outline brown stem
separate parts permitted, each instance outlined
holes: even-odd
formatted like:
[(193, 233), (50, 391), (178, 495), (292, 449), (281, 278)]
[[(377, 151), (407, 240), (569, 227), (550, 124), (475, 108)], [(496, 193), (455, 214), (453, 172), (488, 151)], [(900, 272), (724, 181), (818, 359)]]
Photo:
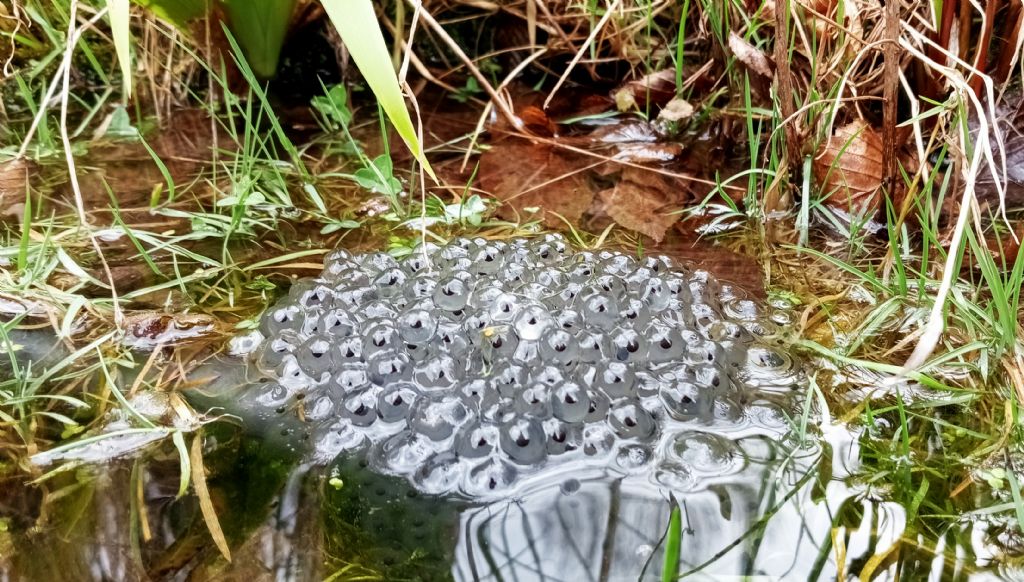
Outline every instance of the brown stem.
[(986, 73), (988, 66), (989, 47), (992, 35), (997, 5), (997, 0), (987, 0), (985, 8), (985, 19), (981, 37), (978, 46), (974, 66), (981, 74), (972, 74), (969, 78), (969, 83), (972, 90), (979, 98), (982, 94), (983, 82), (982, 74)]
[(793, 116), (795, 112), (795, 106), (793, 102), (793, 78), (789, 60), (789, 22), (790, 4), (789, 0), (782, 0), (776, 3), (775, 15), (776, 35), (774, 47), (774, 58), (776, 62), (777, 97), (779, 101), (782, 118), (787, 121), (784, 126), (786, 147), (789, 164), (795, 165), (799, 164), (800, 152), (797, 130)]
[(897, 176), (896, 151), (897, 147), (897, 105), (900, 68), (899, 41), (899, 31), (900, 5), (899, 0), (887, 0), (885, 8), (885, 26), (887, 42), (884, 46), (884, 77), (883, 130), (883, 178), (884, 192), (893, 197)]
[(1018, 37), (1021, 33), (1022, 25), (1024, 25), (1024, 10), (1021, 0), (1012, 0), (1007, 13), (1007, 20), (1009, 33), (1004, 37), (1004, 45), (997, 62), (993, 76), (996, 81), (1000, 83), (1006, 82), (1010, 75), (1010, 71), (1017, 48), (1017, 41)]

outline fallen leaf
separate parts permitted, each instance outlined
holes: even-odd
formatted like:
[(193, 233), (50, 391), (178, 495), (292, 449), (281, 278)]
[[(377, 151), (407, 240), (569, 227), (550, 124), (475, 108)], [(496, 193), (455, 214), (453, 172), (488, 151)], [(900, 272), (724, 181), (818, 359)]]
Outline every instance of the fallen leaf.
[(676, 93), (676, 72), (675, 68), (657, 71), (627, 82), (619, 86), (613, 93), (620, 110), (624, 111), (632, 107), (623, 108), (624, 102), (628, 102), (640, 109), (645, 109), (651, 105), (661, 106), (673, 99)]
[(858, 120), (837, 129), (827, 142), (820, 149), (813, 162), (813, 170), (815, 182), (826, 197), (828, 205), (844, 210), (858, 210), (873, 213), (880, 205), (881, 187), (883, 176), (883, 153), (881, 135), (863, 120)]
[(545, 112), (538, 107), (530, 105), (524, 108), (518, 113), (518, 117), (523, 123), (524, 129), (532, 135), (550, 137), (557, 134), (557, 125), (549, 118)]
[[(502, 203), (496, 213), (509, 220), (526, 220), (538, 215), (548, 227), (565, 227), (558, 215), (575, 224), (592, 203), (594, 194), (582, 169), (594, 163), (592, 159), (574, 155), (543, 144), (534, 144), (519, 140), (502, 142), (493, 145), (480, 158), (478, 174), (478, 185)], [(539, 212), (535, 215), (528, 209), (539, 208)]]
[(147, 311), (128, 315), (125, 321), (127, 332), (123, 340), (124, 344), (135, 349), (150, 350), (160, 346), (173, 346), (189, 340), (217, 333), (220, 329), (219, 321), (210, 316), (199, 314), (173, 314)]
[(18, 200), (24, 200), (27, 193), (30, 173), (30, 163), (23, 159), (11, 159), (11, 160), (0, 162), (0, 200), (9, 205)]
[(679, 214), (669, 214), (678, 211), (689, 198), (688, 191), (684, 184), (657, 173), (637, 168), (628, 167), (623, 170), (620, 180), (614, 187), (600, 192), (599, 196), (604, 205), (604, 212), (620, 226), (646, 235), (658, 242), (663, 240), (668, 229), (681, 218)]
[(691, 118), (694, 112), (694, 107), (684, 99), (678, 98), (672, 100), (667, 103), (658, 115), (658, 119), (667, 122), (678, 122)]
[(751, 71), (766, 78), (772, 78), (774, 66), (769, 58), (763, 52), (752, 45), (734, 32), (730, 31), (728, 43), (730, 49), (736, 58), (742, 63)]

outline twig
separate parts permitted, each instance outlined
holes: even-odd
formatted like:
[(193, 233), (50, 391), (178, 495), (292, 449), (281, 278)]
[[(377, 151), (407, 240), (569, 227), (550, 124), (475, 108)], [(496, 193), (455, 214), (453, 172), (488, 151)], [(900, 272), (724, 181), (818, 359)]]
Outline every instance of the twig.
[(899, 19), (900, 7), (899, 0), (887, 0), (884, 15), (886, 37), (887, 41), (883, 48), (885, 67), (883, 95), (883, 190), (890, 198), (894, 195), (897, 175), (896, 153), (897, 113), (897, 103), (900, 71), (899, 62)]
[(587, 38), (565, 70), (543, 103), (543, 108), (547, 109), (551, 101), (564, 82), (594, 41), (601, 30), (610, 19), (612, 15), (618, 7), (621, 0), (613, 0), (602, 17), (594, 27)]
[(510, 125), (518, 130), (523, 128), (523, 123), (516, 116), (510, 105), (505, 101), (491, 85), (487, 78), (475, 65), (472, 60), (461, 48), (458, 44), (432, 16), (428, 11), (422, 9), (421, 0), (407, 0), (413, 7), (420, 11), (420, 17), (449, 47), (464, 64), (491, 98), (498, 110)]

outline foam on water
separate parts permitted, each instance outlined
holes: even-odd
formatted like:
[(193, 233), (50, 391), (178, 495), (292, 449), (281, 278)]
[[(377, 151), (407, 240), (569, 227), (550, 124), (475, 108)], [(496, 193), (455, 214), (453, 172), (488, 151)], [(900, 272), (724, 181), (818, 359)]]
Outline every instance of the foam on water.
[(340, 454), (363, 455), (375, 471), (404, 477), (421, 491), (483, 497), (508, 494), (511, 489), (569, 466), (651, 474), (652, 482), (686, 483), (699, 488), (699, 476), (727, 470), (734, 458), (735, 438), (785, 431), (789, 394), (804, 381), (798, 366), (782, 342), (777, 307), (765, 314), (757, 303), (702, 271), (693, 271), (664, 257), (635, 258), (616, 252), (574, 252), (560, 236), (499, 242), (460, 238), (443, 247), (429, 246), (400, 261), (382, 253), (355, 255), (339, 250), (330, 255), (320, 278), (301, 281), (263, 317), (260, 328), (264, 338), (251, 360), (269, 380), (249, 389), (252, 396), (283, 414), (301, 413), (318, 457), (326, 460)]

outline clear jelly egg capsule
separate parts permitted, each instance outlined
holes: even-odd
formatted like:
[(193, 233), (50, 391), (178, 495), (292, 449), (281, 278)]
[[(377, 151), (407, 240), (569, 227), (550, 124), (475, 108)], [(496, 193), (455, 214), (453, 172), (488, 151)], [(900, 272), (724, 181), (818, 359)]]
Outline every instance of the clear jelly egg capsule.
[(700, 431), (686, 431), (678, 434), (674, 437), (668, 449), (668, 457), (698, 473), (717, 476), (727, 474), (735, 471), (740, 460), (736, 444), (732, 440), (716, 435)]
[(504, 262), (502, 254), (499, 249), (491, 245), (484, 245), (471, 252), (470, 257), (472, 264), (469, 272), (479, 275), (493, 275), (500, 271), (503, 266)]
[(630, 473), (635, 473), (643, 470), (650, 464), (654, 454), (650, 446), (644, 444), (634, 443), (623, 445), (616, 454), (616, 464), (620, 470)]
[(562, 270), (555, 268), (541, 268), (535, 273), (534, 282), (553, 291), (557, 292), (566, 281), (566, 275)]
[(490, 306), (488, 313), (492, 322), (499, 323), (510, 323), (521, 308), (521, 303), (515, 296), (510, 293), (502, 293), (496, 296)]
[(413, 476), (413, 482), (418, 489), (428, 494), (439, 495), (454, 490), (462, 479), (464, 472), (463, 466), (457, 455), (450, 451), (441, 451), (428, 458), (425, 463), (418, 468)]
[(447, 311), (457, 311), (465, 308), (469, 299), (470, 291), (470, 286), (465, 280), (455, 277), (450, 277), (439, 282), (434, 289), (433, 294), (433, 299), (436, 306), (440, 309)]
[(553, 294), (549, 288), (534, 282), (529, 282), (524, 284), (523, 284), (516, 289), (516, 294), (522, 296), (524, 299), (538, 302), (542, 302)]
[(548, 298), (546, 302), (556, 310), (562, 307), (575, 305), (586, 288), (582, 283), (576, 282), (569, 282), (557, 289), (555, 295)]
[(438, 282), (436, 279), (428, 274), (424, 274), (413, 278), (407, 285), (404, 291), (406, 298), (413, 300), (417, 300), (427, 298), (433, 300), (434, 295)]
[(407, 311), (400, 316), (398, 320), (398, 328), (402, 337), (407, 343), (418, 344), (428, 342), (434, 335), (437, 325), (437, 321), (429, 312), (424, 309), (413, 308)]
[(334, 356), (335, 352), (334, 347), (329, 338), (325, 336), (313, 336), (301, 345), (295, 352), (299, 365), (309, 377), (319, 379), (322, 374), (332, 371), (336, 363)]
[(612, 331), (612, 351), (614, 358), (620, 362), (635, 361), (643, 361), (647, 354), (647, 350), (646, 341), (642, 335), (632, 328), (624, 327), (619, 327)]
[(534, 368), (529, 375), (531, 381), (543, 384), (549, 386), (557, 386), (566, 381), (566, 375), (563, 371), (563, 367), (550, 365), (539, 368)]
[(458, 362), (450, 356), (442, 354), (431, 358), (420, 363), (413, 373), (413, 381), (421, 390), (428, 391), (444, 390), (449, 388), (461, 379), (462, 374)]
[(577, 450), (582, 444), (582, 433), (583, 427), (581, 423), (569, 423), (557, 418), (551, 418), (543, 421), (542, 424), (546, 437), (546, 448), (548, 455), (558, 455), (571, 452)]
[(524, 366), (531, 367), (538, 366), (541, 362), (540, 349), (539, 342), (535, 341), (520, 341), (517, 345), (515, 351), (512, 356), (512, 360)]
[(581, 311), (587, 324), (604, 330), (610, 330), (618, 323), (619, 313), (617, 304), (611, 297), (599, 292), (593, 292), (584, 297)]
[(296, 304), (305, 309), (309, 309), (321, 307), (330, 307), (333, 302), (334, 296), (334, 290), (328, 285), (316, 283), (313, 287), (301, 289), (294, 297), (290, 292), (289, 296), (294, 298)]
[(378, 396), (377, 409), (379, 417), (385, 422), (398, 422), (407, 420), (412, 406), (420, 396), (413, 385), (406, 383), (394, 383), (384, 388)]
[(311, 400), (306, 398), (303, 402), (304, 416), (307, 421), (312, 422), (316, 422), (335, 417), (335, 403), (328, 395), (324, 394), (316, 397)]
[(456, 452), (463, 458), (478, 458), (490, 455), (499, 444), (500, 434), (498, 426), (489, 422), (483, 422), (477, 423), (473, 422), (466, 425), (460, 432), (456, 440)]
[(673, 381), (662, 386), (660, 396), (666, 412), (674, 419), (683, 421), (696, 419), (705, 421), (711, 417), (715, 401), (713, 390), (701, 387), (694, 383), (682, 380)]
[(627, 400), (613, 406), (609, 412), (608, 421), (610, 426), (617, 436), (622, 439), (629, 439), (648, 440), (655, 432), (657, 426), (654, 419), (648, 411), (643, 408), (635, 401)]
[(488, 457), (485, 461), (475, 466), (470, 470), (468, 478), (468, 486), (471, 491), (485, 493), (499, 491), (510, 487), (516, 479), (517, 471), (510, 463), (502, 459), (494, 457)]
[(519, 343), (519, 339), (512, 330), (511, 326), (507, 325), (495, 325), (487, 327), (480, 331), (481, 342), (489, 359), (496, 362), (501, 359), (510, 359), (515, 353)]
[(512, 324), (516, 334), (521, 340), (535, 341), (540, 339), (545, 332), (554, 325), (554, 320), (549, 311), (541, 305), (537, 304), (531, 304), (522, 308), (514, 318)]
[(362, 390), (370, 387), (370, 382), (366, 367), (363, 363), (348, 363), (337, 366), (339, 368), (334, 378), (334, 383), (345, 394)]
[(514, 396), (516, 390), (526, 382), (528, 374), (526, 369), (506, 359), (494, 365), (490, 378), (490, 382), (498, 391), (503, 396)]
[(365, 427), (369, 426), (377, 420), (377, 412), (376, 408), (377, 400), (376, 396), (370, 389), (352, 393), (347, 396), (342, 405), (342, 416), (351, 422), (354, 426)]
[(682, 361), (686, 353), (686, 344), (678, 329), (668, 326), (660, 325), (652, 328), (648, 334), (647, 351), (647, 360), (656, 364)]
[(300, 328), (304, 317), (297, 305), (291, 304), (272, 308), (262, 317), (260, 329), (265, 337), (272, 338), (279, 336), (282, 332), (287, 331), (297, 332)]
[(276, 337), (264, 342), (257, 352), (256, 359), (256, 365), (263, 372), (268, 373), (278, 368), (286, 355), (291, 354), (297, 347), (292, 339), (285, 337)]
[(600, 332), (587, 332), (585, 331), (580, 333), (577, 340), (579, 348), (579, 361), (585, 363), (594, 364), (605, 361), (610, 355), (611, 351), (610, 342), (607, 336)]
[(396, 303), (392, 301), (376, 300), (364, 304), (357, 308), (357, 317), (360, 317), (363, 321), (382, 320), (394, 320), (397, 315), (398, 311)]
[(458, 358), (465, 356), (469, 350), (470, 344), (469, 333), (457, 324), (451, 323), (439, 323), (435, 338), (430, 344), (433, 353), (443, 353)]
[(613, 361), (598, 367), (594, 385), (606, 394), (611, 399), (615, 399), (635, 396), (635, 384), (636, 378), (632, 366), (626, 363)]
[(568, 423), (582, 422), (590, 412), (590, 395), (586, 389), (573, 382), (566, 382), (551, 390), (551, 402), (552, 412), (555, 417)]
[(289, 353), (283, 357), (282, 361), (276, 371), (276, 375), (282, 385), (289, 390), (299, 391), (308, 389), (314, 384), (313, 380), (305, 373), (294, 354)]
[(525, 417), (520, 417), (502, 426), (500, 432), (500, 442), (501, 448), (512, 462), (522, 465), (536, 466), (546, 458), (546, 436), (539, 420)]
[(365, 271), (369, 271), (372, 275), (376, 275), (391, 269), (399, 268), (399, 264), (393, 257), (386, 253), (379, 252), (377, 253), (371, 253), (358, 256), (356, 260)]
[(590, 400), (588, 405), (587, 412), (583, 420), (587, 424), (602, 422), (606, 419), (608, 411), (610, 407), (610, 401), (608, 397), (601, 392), (590, 390), (588, 393)]
[(555, 323), (558, 328), (570, 334), (575, 335), (583, 328), (584, 324), (582, 317), (578, 312), (572, 309), (562, 309), (560, 310), (552, 310), (553, 317), (555, 318)]
[(418, 249), (406, 257), (401, 263), (401, 267), (409, 274), (417, 274), (423, 271), (428, 271), (431, 267), (429, 252), (423, 252), (423, 249)]
[(363, 334), (363, 353), (370, 357), (377, 352), (393, 350), (402, 346), (402, 339), (398, 330), (392, 322), (388, 321), (377, 321), (366, 328)]
[(362, 362), (363, 346), (363, 338), (356, 336), (351, 336), (338, 340), (334, 341), (337, 346), (336, 355), (338, 363), (353, 363)]
[(600, 271), (605, 274), (617, 276), (624, 276), (632, 272), (636, 267), (636, 260), (628, 256), (616, 253), (610, 253), (606, 251), (601, 251), (597, 256)]
[(508, 261), (497, 275), (497, 280), (509, 285), (525, 284), (531, 281), (531, 272), (526, 264), (518, 263), (508, 263)]
[(626, 288), (621, 278), (616, 276), (604, 274), (597, 277), (593, 280), (592, 285), (608, 296), (614, 299), (622, 299), (626, 294)]
[(371, 382), (378, 385), (384, 386), (397, 380), (406, 379), (410, 376), (410, 359), (405, 353), (390, 351), (381, 351), (371, 356), (367, 362), (367, 368)]
[(583, 426), (582, 449), (585, 455), (592, 457), (605, 455), (609, 453), (614, 449), (615, 441), (615, 436), (607, 426), (603, 424), (594, 423)]
[(650, 308), (641, 300), (633, 297), (628, 297), (623, 300), (620, 308), (620, 316), (622, 324), (630, 326), (634, 329), (641, 330), (645, 329), (649, 326), (652, 319), (652, 313)]
[(455, 430), (461, 426), (471, 418), (470, 412), (461, 398), (455, 394), (446, 396), (433, 396), (420, 398), (416, 403), (410, 413), (409, 425), (412, 430), (435, 441), (445, 440), (453, 434)]
[(640, 296), (641, 300), (645, 302), (652, 310), (657, 312), (666, 309), (672, 299), (672, 295), (668, 290), (663, 280), (657, 277), (653, 277), (644, 282)]
[(520, 415), (530, 416), (543, 419), (551, 416), (552, 411), (551, 400), (551, 388), (545, 384), (535, 383), (521, 390), (514, 400), (515, 411)]
[(403, 430), (385, 440), (380, 447), (380, 462), (386, 470), (402, 474), (408, 474), (424, 464), (428, 458), (435, 453), (436, 449), (433, 441), (421, 434), (408, 430)]
[(320, 318), (319, 331), (330, 336), (337, 338), (347, 337), (353, 334), (356, 328), (356, 325), (346, 311), (339, 309), (331, 309), (323, 313)]

